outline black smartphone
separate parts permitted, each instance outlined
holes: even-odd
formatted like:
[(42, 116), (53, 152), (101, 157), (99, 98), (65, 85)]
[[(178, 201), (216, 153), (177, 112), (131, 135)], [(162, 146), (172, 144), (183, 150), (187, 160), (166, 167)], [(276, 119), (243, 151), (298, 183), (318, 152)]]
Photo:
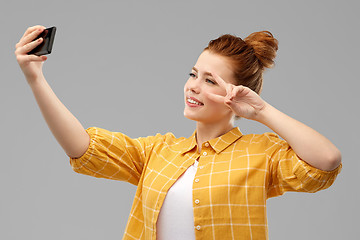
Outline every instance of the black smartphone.
[(39, 56), (49, 54), (51, 53), (54, 40), (56, 31), (56, 27), (51, 27), (44, 30), (39, 35), (34, 41), (40, 38), (43, 38), (43, 42), (35, 48), (26, 54), (29, 54), (27, 55), (33, 54)]

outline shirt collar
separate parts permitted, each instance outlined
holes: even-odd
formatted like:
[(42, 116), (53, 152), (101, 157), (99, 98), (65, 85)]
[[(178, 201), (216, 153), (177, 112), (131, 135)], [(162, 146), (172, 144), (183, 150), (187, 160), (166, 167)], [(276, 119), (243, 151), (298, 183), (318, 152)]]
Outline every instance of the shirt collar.
[(219, 153), (229, 146), (237, 140), (242, 136), (242, 134), (238, 127), (236, 127), (231, 130), (223, 135), (217, 138), (212, 139), (208, 141), (211, 146), (216, 152), (217, 153)]
[(196, 137), (196, 130), (195, 130), (192, 135), (188, 138), (183, 138), (183, 140), (179, 142), (172, 146), (175, 150), (180, 151), (182, 154), (191, 150), (195, 147), (197, 146)]
[[(210, 145), (216, 152), (217, 153), (219, 153), (229, 146), (237, 140), (242, 136), (242, 134), (238, 127), (236, 127), (231, 130), (223, 135), (208, 141)], [(197, 146), (196, 137), (196, 129), (189, 138), (186, 138), (182, 141), (178, 142), (174, 147), (182, 153), (185, 153), (191, 150), (195, 147)]]

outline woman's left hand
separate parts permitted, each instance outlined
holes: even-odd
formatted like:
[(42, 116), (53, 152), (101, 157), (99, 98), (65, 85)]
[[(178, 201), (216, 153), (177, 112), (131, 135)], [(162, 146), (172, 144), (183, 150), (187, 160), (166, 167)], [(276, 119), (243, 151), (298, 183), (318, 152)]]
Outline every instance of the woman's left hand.
[(253, 120), (259, 120), (260, 115), (261, 111), (266, 107), (266, 103), (258, 94), (247, 87), (240, 85), (237, 86), (233, 84), (225, 82), (220, 76), (212, 72), (212, 76), (213, 76), (217, 84), (222, 88), (226, 90), (226, 95), (224, 96), (219, 95), (211, 93), (207, 93), (209, 98), (210, 98), (214, 101), (223, 103), (227, 106), (233, 111), (236, 116), (245, 118)]
[(322, 135), (311, 128), (281, 112), (266, 102), (256, 93), (247, 87), (234, 85), (226, 82), (213, 72), (212, 75), (219, 86), (226, 91), (226, 96), (207, 92), (207, 96), (216, 102), (223, 103), (231, 109), (237, 116), (258, 121), (271, 129), (288, 143), (298, 156), (302, 160), (315, 167), (324, 171), (331, 171), (338, 167), (341, 163), (341, 153), (329, 140)]

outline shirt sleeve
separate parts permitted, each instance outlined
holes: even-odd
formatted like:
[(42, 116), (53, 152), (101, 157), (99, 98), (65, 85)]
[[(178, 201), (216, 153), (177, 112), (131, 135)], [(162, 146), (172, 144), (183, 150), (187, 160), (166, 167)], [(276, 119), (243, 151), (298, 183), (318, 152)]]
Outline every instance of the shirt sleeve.
[(299, 158), (287, 142), (279, 138), (276, 134), (271, 133), (265, 135), (270, 141), (270, 145), (266, 151), (269, 161), (270, 184), (268, 190), (268, 198), (278, 196), (283, 194), (287, 191), (308, 192), (316, 192), (330, 187), (334, 182), (342, 167), (342, 163), (335, 169), (331, 171), (324, 171), (314, 167)]
[(137, 185), (142, 173), (147, 160), (147, 153), (154, 143), (156, 136), (133, 139), (120, 132), (111, 132), (102, 128), (92, 127), (86, 130), (90, 137), (90, 144), (86, 152), (79, 158), (70, 158), (70, 163), (74, 171), (78, 173), (100, 178), (124, 181)]

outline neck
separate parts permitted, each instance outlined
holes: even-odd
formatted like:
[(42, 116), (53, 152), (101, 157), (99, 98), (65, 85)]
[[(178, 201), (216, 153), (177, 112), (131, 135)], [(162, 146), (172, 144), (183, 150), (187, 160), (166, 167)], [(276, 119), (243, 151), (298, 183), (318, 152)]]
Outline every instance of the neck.
[(226, 133), (231, 130), (234, 126), (233, 127), (233, 122), (228, 122), (228, 124), (210, 123), (205, 123), (197, 122), (196, 129), (196, 138), (198, 146), (199, 152), (201, 151), (202, 144), (205, 142), (218, 137)]

